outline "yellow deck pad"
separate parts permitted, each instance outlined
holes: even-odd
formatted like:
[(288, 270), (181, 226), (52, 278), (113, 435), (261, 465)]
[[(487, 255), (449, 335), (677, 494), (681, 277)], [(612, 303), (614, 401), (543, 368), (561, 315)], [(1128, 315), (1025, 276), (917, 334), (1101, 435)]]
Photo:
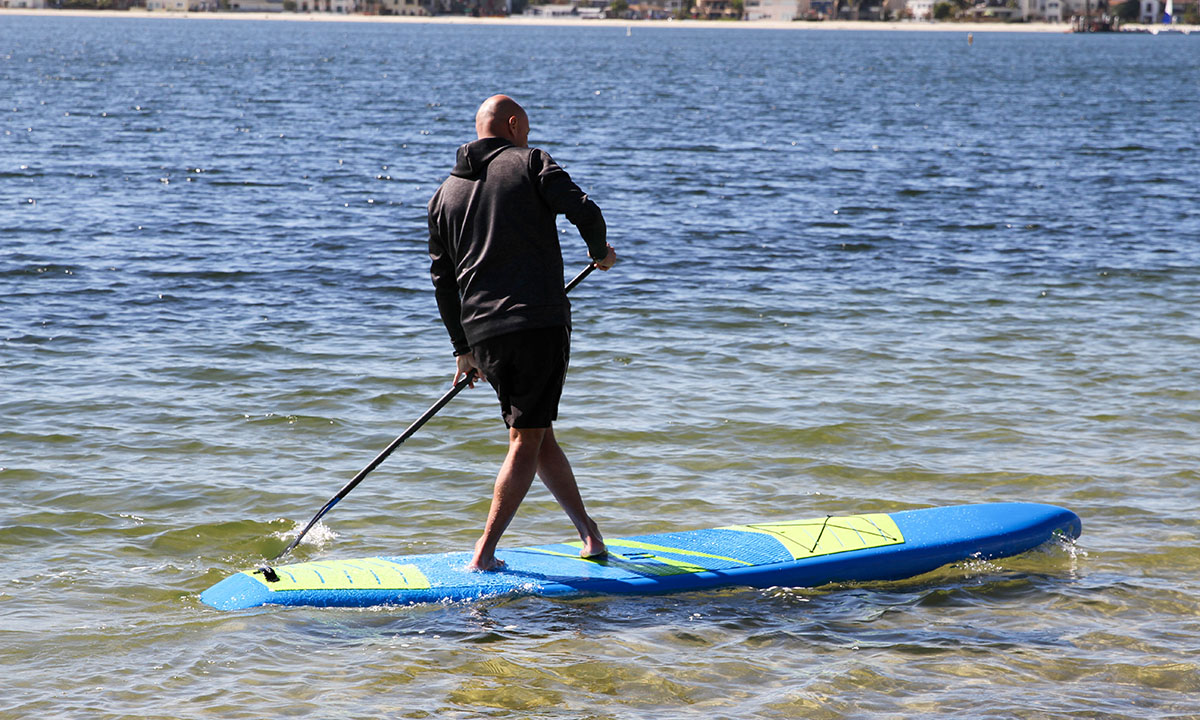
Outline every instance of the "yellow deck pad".
[(849, 551), (902, 544), (905, 539), (890, 515), (880, 513), (848, 516), (830, 516), (826, 518), (778, 523), (733, 526), (721, 529), (766, 534), (778, 540), (795, 560)]
[(403, 589), (427, 589), (431, 587), (427, 578), (415, 565), (394, 563), (380, 558), (369, 558), (356, 560), (309, 562), (282, 566), (274, 568), (279, 578), (278, 582), (267, 582), (261, 573), (246, 573), (273, 591), (306, 590)]

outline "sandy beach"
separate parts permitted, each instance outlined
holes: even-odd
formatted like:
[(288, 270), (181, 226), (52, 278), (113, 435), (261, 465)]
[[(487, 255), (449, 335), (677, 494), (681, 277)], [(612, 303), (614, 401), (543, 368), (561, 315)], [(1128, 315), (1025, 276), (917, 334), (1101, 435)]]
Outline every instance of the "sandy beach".
[[(0, 15), (25, 15), (87, 17), (134, 17), (163, 20), (201, 19), (208, 20), (249, 20), (297, 22), (405, 23), (420, 24), (437, 23), (448, 24), (583, 27), (731, 29), (776, 29), (819, 31), (843, 30), (984, 33), (988, 32), (1067, 33), (1071, 27), (1065, 23), (984, 23), (837, 21), (808, 22), (736, 21), (568, 19), (516, 16), (504, 18), (480, 18), (449, 16), (418, 17), (414, 16), (380, 16), (313, 13), (214, 12), (208, 13), (147, 12), (143, 10), (111, 11), (33, 9), (3, 9)], [(1194, 29), (1189, 26), (1174, 26), (1178, 29)]]

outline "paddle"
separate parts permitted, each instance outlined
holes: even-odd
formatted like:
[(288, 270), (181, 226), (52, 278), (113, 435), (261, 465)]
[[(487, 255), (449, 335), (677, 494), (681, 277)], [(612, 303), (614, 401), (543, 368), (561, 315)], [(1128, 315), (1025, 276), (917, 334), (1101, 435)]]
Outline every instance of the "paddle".
[[(458, 382), (348, 482), (322, 507), (297, 536), (283, 551), (273, 558), (272, 562), (279, 560), (295, 548), (318, 521), (357, 486), (366, 476), (382, 463), (402, 444), (435, 415), (461, 391), (475, 380), (475, 373), (473, 369), (468, 375)], [(595, 269), (595, 264), (590, 264), (565, 286), (565, 292), (569, 292), (573, 289)], [(269, 568), (260, 568), (265, 574), (274, 572)]]

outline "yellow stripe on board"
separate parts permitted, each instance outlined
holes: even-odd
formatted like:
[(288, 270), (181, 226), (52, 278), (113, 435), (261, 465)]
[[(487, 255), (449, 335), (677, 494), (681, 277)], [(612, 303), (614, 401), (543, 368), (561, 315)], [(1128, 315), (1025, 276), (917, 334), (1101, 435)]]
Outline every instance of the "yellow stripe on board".
[(849, 516), (831, 516), (827, 518), (777, 523), (734, 526), (720, 529), (765, 534), (777, 539), (794, 559), (800, 559), (850, 551), (905, 543), (902, 534), (890, 515), (879, 513)]
[[(767, 535), (778, 541), (794, 560), (905, 543), (898, 527), (889, 515), (880, 513), (849, 516), (834, 516), (818, 519), (733, 526), (718, 529)], [(741, 559), (631, 540), (614, 539), (606, 541), (610, 552), (603, 558), (589, 559), (540, 548), (525, 548), (540, 553), (577, 559), (605, 566), (614, 566), (640, 574), (661, 576), (705, 572), (707, 568), (686, 561), (663, 556), (665, 554), (714, 559), (750, 566), (754, 564)], [(582, 542), (570, 542), (563, 545), (582, 548)]]
[[(751, 563), (739, 559), (673, 547), (621, 539), (605, 540), (606, 545), (611, 552), (613, 547), (628, 548), (653, 552), (721, 560), (749, 566)], [(564, 544), (574, 547), (582, 548), (582, 541), (577, 541)]]
[(273, 591), (305, 590), (404, 589), (427, 589), (431, 586), (426, 576), (414, 565), (402, 565), (378, 558), (356, 560), (312, 562), (281, 566), (274, 569), (280, 579), (276, 582), (267, 582), (261, 573), (245, 572)]
[[(641, 575), (663, 576), (704, 572), (710, 569), (687, 562), (664, 557), (647, 552), (619, 553), (612, 548), (618, 546), (636, 549), (640, 546), (657, 547), (634, 542), (622, 541), (606, 541), (609, 551), (606, 555), (596, 558), (582, 558), (577, 555), (562, 553), (541, 548), (522, 548), (526, 550), (561, 557), (570, 558), (607, 567), (615, 567)], [(706, 555), (702, 553), (683, 551), (675, 548), (661, 547), (660, 551), (708, 557), (719, 557)], [(582, 548), (582, 543), (564, 543)]]

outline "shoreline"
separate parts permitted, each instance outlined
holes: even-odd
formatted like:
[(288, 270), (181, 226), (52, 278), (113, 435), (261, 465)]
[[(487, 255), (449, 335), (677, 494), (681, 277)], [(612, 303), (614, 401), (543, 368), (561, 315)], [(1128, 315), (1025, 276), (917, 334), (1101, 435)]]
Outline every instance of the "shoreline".
[[(644, 20), (553, 18), (520, 15), (507, 17), (425, 16), (390, 16), (324, 13), (207, 12), (200, 13), (159, 11), (152, 12), (137, 8), (125, 11), (112, 11), (77, 9), (29, 9), (1, 8), (0, 16), (86, 17), (97, 18), (127, 17), (166, 20), (232, 20), (255, 21), (418, 24), (501, 25), (533, 27), (685, 28), (702, 29), (757, 29), (816, 31), (913, 31), (920, 32), (1015, 33), (1071, 34), (1071, 23), (1001, 23), (914, 21), (848, 21), (844, 20), (804, 21)], [(1129, 23), (1117, 33), (1150, 34), (1200, 33), (1200, 25), (1148, 25)]]
[(251, 20), (256, 21), (427, 24), (500, 25), (553, 27), (664, 28), (727, 29), (775, 29), (828, 31), (832, 30), (954, 32), (1006, 32), (1069, 33), (1070, 23), (979, 23), (848, 21), (821, 21), (813, 22), (669, 20), (641, 20), (550, 18), (530, 16), (494, 17), (434, 16), (384, 16), (349, 14), (317, 13), (211, 12), (198, 13), (134, 10), (114, 11), (63, 9), (9, 9), (0, 9), (0, 16), (84, 17), (99, 18), (123, 17), (168, 20)]

